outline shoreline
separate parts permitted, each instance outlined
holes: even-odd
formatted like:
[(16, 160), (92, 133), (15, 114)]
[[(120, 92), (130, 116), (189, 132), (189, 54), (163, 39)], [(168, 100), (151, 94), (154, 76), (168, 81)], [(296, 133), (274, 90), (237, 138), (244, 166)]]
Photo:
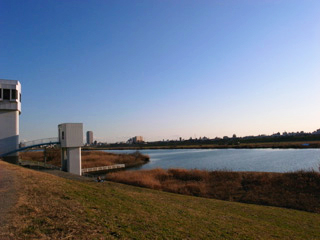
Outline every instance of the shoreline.
[(198, 145), (184, 145), (178, 146), (180, 145), (164, 146), (129, 146), (109, 147), (84, 147), (81, 149), (85, 151), (96, 150), (150, 150), (173, 149), (269, 149), (307, 149), (316, 149), (320, 148), (320, 142), (305, 142), (293, 143), (288, 142), (284, 143), (257, 143), (251, 144), (229, 145), (216, 145), (212, 144)]

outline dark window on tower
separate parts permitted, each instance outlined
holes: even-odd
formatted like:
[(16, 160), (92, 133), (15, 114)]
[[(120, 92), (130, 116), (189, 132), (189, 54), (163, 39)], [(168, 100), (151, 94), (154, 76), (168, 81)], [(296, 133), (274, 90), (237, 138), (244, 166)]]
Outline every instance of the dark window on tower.
[(11, 92), (11, 99), (17, 99), (18, 94), (17, 90), (12, 89)]
[(3, 89), (3, 99), (6, 100), (10, 100), (10, 89)]
[(2, 89), (0, 87), (0, 100), (2, 97)]
[(62, 140), (64, 140), (64, 131), (62, 131)]
[(20, 94), (20, 103), (21, 101), (21, 92)]

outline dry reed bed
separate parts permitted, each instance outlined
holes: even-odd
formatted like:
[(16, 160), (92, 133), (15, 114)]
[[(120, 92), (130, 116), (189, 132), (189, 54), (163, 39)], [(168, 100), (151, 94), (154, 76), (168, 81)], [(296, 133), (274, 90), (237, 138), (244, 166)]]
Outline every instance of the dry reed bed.
[(173, 169), (166, 170), (160, 169), (136, 171), (124, 171), (107, 174), (106, 179), (112, 181), (176, 193), (232, 201), (289, 208), (320, 213), (320, 173), (313, 171), (302, 171), (286, 173), (246, 172), (216, 171), (205, 171), (195, 170)]
[(148, 162), (149, 160), (149, 156), (141, 154), (142, 153), (137, 152), (130, 154), (119, 154), (109, 153), (97, 151), (82, 151), (82, 167), (85, 168), (104, 166), (106, 166), (116, 164), (125, 164), (127, 168), (128, 167), (131, 167), (144, 164)]
[[(137, 152), (130, 154), (117, 154), (98, 151), (82, 151), (82, 168), (89, 168), (103, 166), (107, 166), (115, 164), (125, 164), (127, 168), (144, 164), (149, 161), (149, 156), (141, 154), (142, 153)], [(61, 166), (60, 153), (60, 149), (48, 149), (46, 154), (47, 156), (47, 163), (49, 163), (57, 166)], [(20, 157), (24, 160), (36, 161), (43, 162), (44, 160), (44, 152), (24, 152), (20, 153)]]

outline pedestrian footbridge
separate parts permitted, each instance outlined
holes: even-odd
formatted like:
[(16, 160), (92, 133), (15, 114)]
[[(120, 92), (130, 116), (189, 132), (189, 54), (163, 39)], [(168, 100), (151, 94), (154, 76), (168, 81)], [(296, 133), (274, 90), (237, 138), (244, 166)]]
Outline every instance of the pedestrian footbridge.
[(4, 153), (0, 154), (0, 157), (5, 157), (14, 153), (22, 151), (36, 147), (44, 146), (45, 145), (60, 144), (59, 139), (57, 138), (46, 138), (44, 139), (40, 139), (32, 141), (24, 142), (20, 143), (20, 145), (18, 149)]

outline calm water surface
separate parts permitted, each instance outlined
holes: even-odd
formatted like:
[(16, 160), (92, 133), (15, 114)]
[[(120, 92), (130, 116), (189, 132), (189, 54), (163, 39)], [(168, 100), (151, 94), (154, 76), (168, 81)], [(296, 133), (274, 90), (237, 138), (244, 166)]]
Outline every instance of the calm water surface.
[[(134, 169), (147, 169), (162, 168), (166, 169), (171, 168), (199, 169), (204, 170), (222, 170), (245, 171), (283, 172), (293, 171), (302, 169), (307, 170), (318, 170), (320, 163), (320, 149), (188, 149), (186, 150), (177, 149), (173, 150), (140, 150), (141, 153), (150, 155), (150, 162), (142, 166)], [(135, 151), (131, 150), (106, 150), (106, 152), (121, 153), (131, 153)]]

